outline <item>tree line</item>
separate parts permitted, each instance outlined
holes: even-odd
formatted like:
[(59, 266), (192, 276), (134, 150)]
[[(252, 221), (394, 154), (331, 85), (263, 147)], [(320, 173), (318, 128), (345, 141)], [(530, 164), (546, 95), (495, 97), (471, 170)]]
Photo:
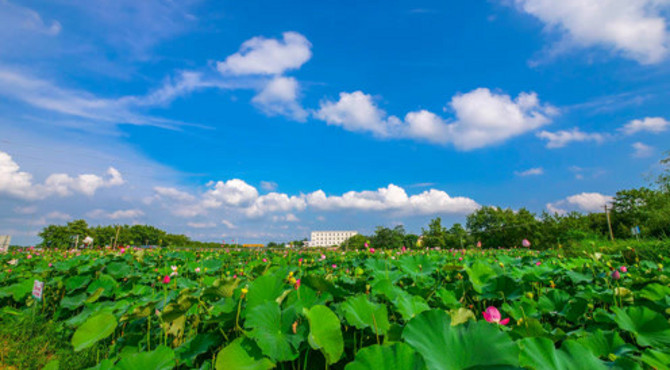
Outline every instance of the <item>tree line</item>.
[[(421, 236), (406, 232), (402, 225), (391, 228), (378, 226), (372, 235), (356, 235), (343, 243), (342, 247), (356, 249), (365, 248), (366, 244), (374, 248), (405, 248), (428, 247), (456, 248), (480, 245), (485, 248), (519, 247), (524, 239), (530, 240), (534, 248), (543, 249), (590, 239), (604, 239), (608, 238), (627, 239), (639, 237), (647, 239), (667, 239), (670, 234), (670, 153), (660, 161), (662, 172), (647, 186), (617, 191), (610, 208), (609, 220), (605, 212), (583, 214), (578, 212), (562, 214), (543, 211), (540, 215), (523, 208), (516, 210), (494, 207), (483, 207), (467, 216), (465, 225), (457, 223), (448, 228), (444, 227), (440, 217), (431, 220), (427, 228), (422, 228)], [(76, 237), (92, 236), (95, 245), (146, 245), (192, 247), (220, 247), (220, 243), (195, 242), (185, 235), (171, 234), (152, 226), (144, 225), (121, 225), (89, 227), (85, 220), (76, 220), (63, 225), (49, 225), (38, 234), (43, 240), (42, 245), (46, 247), (67, 247), (73, 245)], [(293, 247), (301, 247), (305, 240), (297, 240), (290, 243)], [(270, 242), (267, 247), (281, 247), (287, 244)], [(639, 235), (634, 235), (632, 228), (639, 228)]]

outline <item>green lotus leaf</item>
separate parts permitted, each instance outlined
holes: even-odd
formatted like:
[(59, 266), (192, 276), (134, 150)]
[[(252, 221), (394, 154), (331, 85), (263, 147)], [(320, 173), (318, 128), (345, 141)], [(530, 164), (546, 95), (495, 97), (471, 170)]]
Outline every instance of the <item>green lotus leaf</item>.
[(486, 288), (492, 284), (493, 280), (496, 276), (496, 272), (493, 267), (486, 263), (479, 261), (475, 261), (471, 266), (466, 269), (469, 279), (472, 284), (475, 291), (479, 293), (483, 293)]
[(284, 291), (284, 284), (283, 279), (275, 274), (264, 274), (256, 279), (250, 284), (249, 291), (247, 295), (247, 307), (250, 309), (267, 301), (273, 301), (279, 297)]
[(421, 356), (413, 349), (409, 345), (402, 343), (395, 343), (388, 346), (373, 345), (359, 350), (355, 357), (354, 361), (346, 365), (345, 370), (417, 370), (424, 369), (425, 365)]
[(594, 369), (606, 369), (605, 364), (601, 361), (592, 353), (590, 349), (574, 341), (568, 340), (563, 343), (560, 350), (556, 350), (554, 344), (550, 339), (541, 337), (524, 338), (518, 343), (521, 348), (520, 361), (522, 366), (534, 369), (553, 370)]
[(294, 360), (299, 354), (292, 344), (288, 333), (282, 329), (282, 312), (277, 302), (273, 301), (267, 301), (256, 306), (248, 311), (246, 319), (245, 326), (252, 329), (247, 335), (256, 341), (257, 345), (262, 350), (263, 354), (278, 362)]
[(367, 295), (363, 294), (356, 295), (358, 296), (348, 298), (341, 306), (341, 308), (348, 323), (359, 329), (371, 328), (373, 332), (379, 335), (385, 335), (390, 326), (387, 309), (385, 305), (374, 303), (369, 301)]
[(226, 370), (230, 369), (245, 370), (266, 370), (274, 368), (275, 364), (266, 358), (256, 359), (250, 356), (249, 354), (242, 345), (243, 338), (238, 338), (219, 351), (216, 358), (215, 367), (216, 370)]
[(626, 307), (626, 310), (616, 307), (611, 308), (615, 315), (614, 320), (620, 328), (633, 334), (639, 345), (644, 346), (661, 347), (670, 345), (670, 325), (662, 315), (643, 306)]
[(493, 324), (485, 322), (470, 322), (463, 325), (451, 326), (451, 320), (448, 314), (440, 310), (430, 310), (420, 314), (407, 323), (402, 335), (405, 341), (423, 356), (428, 369), (462, 369), (474, 367), (497, 366), (517, 366), (519, 350), (516, 344), (504, 333)]
[(310, 330), (308, 338), (309, 343), (312, 348), (321, 350), (326, 358), (328, 363), (332, 364), (338, 361), (342, 355), (344, 350), (344, 343), (341, 328), (341, 324), (338, 318), (328, 307), (321, 305), (317, 305), (308, 310), (304, 309), (309, 322)]
[(165, 346), (161, 345), (153, 351), (147, 352), (134, 353), (123, 357), (116, 366), (115, 369), (120, 370), (145, 370), (149, 369), (156, 370), (169, 370), (175, 368), (175, 355), (173, 350)]
[(117, 321), (114, 315), (106, 312), (102, 312), (88, 318), (75, 332), (72, 338), (71, 342), (76, 352), (80, 351), (91, 346), (99, 341), (108, 337), (113, 333), (117, 326)]

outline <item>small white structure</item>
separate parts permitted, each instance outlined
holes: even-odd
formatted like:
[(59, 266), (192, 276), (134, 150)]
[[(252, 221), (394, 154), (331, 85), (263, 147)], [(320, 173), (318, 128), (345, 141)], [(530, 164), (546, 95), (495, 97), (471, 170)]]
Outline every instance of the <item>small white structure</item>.
[(11, 240), (11, 236), (9, 235), (0, 235), (0, 253), (6, 253), (8, 250)]
[(353, 236), (359, 233), (356, 231), (312, 231), (310, 241), (306, 243), (306, 246), (311, 247), (329, 247), (341, 244)]

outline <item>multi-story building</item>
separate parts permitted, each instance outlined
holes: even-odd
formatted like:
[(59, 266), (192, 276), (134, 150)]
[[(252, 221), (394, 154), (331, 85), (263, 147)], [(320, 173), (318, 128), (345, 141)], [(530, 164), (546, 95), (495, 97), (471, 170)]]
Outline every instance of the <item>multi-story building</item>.
[(310, 247), (329, 247), (341, 244), (351, 237), (359, 233), (356, 231), (312, 231), (311, 234), (311, 240), (306, 244)]

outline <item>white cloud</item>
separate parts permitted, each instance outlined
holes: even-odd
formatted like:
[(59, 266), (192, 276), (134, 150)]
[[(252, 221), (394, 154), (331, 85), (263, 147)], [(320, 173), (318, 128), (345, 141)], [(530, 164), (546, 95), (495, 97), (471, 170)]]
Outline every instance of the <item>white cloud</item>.
[(169, 187), (164, 187), (158, 186), (154, 188), (154, 192), (155, 190), (156, 195), (180, 201), (191, 201), (195, 199), (195, 197), (187, 192), (181, 191), (175, 188)]
[(581, 47), (602, 46), (620, 53), (624, 56), (644, 64), (657, 63), (665, 59), (668, 53), (669, 39), (666, 20), (663, 15), (663, 10), (667, 10), (668, 1), (663, 0), (514, 0), (520, 9), (538, 18), (546, 24), (548, 30), (556, 30), (564, 35), (563, 42)]
[(576, 127), (569, 131), (563, 130), (555, 132), (541, 131), (536, 135), (540, 138), (548, 141), (546, 145), (547, 148), (561, 148), (572, 142), (583, 142), (592, 141), (598, 143), (602, 143), (605, 139), (604, 135), (597, 133), (587, 133), (580, 131), (580, 129)]
[(233, 179), (225, 182), (219, 181), (214, 184), (214, 187), (205, 193), (204, 200), (206, 205), (210, 205), (214, 208), (224, 204), (230, 206), (242, 206), (247, 205), (258, 198), (258, 192), (256, 188), (239, 179)]
[(638, 158), (643, 158), (652, 156), (654, 152), (654, 148), (645, 144), (640, 142), (637, 142), (632, 144), (632, 146), (634, 150), (633, 157)]
[(221, 220), (221, 223), (227, 227), (229, 229), (237, 229), (237, 226), (231, 222), (227, 220), (223, 219), (225, 220)]
[(187, 222), (187, 226), (198, 229), (207, 228), (213, 228), (217, 226), (217, 224), (213, 222)]
[(270, 80), (256, 96), (251, 101), (262, 111), (269, 116), (280, 115), (286, 116), (301, 122), (306, 120), (308, 114), (306, 110), (298, 103), (299, 87), (297, 80), (292, 77), (277, 76)]
[(325, 100), (320, 102), (320, 109), (315, 113), (315, 117), (326, 122), (330, 125), (342, 126), (345, 130), (357, 132), (371, 132), (378, 136), (387, 136), (390, 134), (389, 119), (393, 124), (400, 121), (392, 115), (387, 121), (385, 112), (376, 106), (371, 95), (366, 94), (361, 91), (356, 91), (351, 93), (343, 92), (339, 93), (339, 100), (336, 102)]
[(370, 132), (380, 137), (412, 138), (439, 144), (451, 144), (462, 150), (470, 150), (500, 143), (506, 140), (550, 123), (553, 115), (557, 114), (557, 110), (549, 105), (540, 103), (535, 93), (521, 93), (513, 100), (509, 95), (495, 93), (485, 88), (479, 88), (467, 93), (454, 96), (449, 104), (456, 116), (454, 120), (450, 122), (426, 110), (422, 110), (408, 113), (403, 122), (394, 116), (387, 116), (385, 112), (376, 105), (371, 96), (359, 91), (351, 93), (342, 92), (338, 101), (322, 101), (315, 117), (333, 125), (338, 125), (349, 131)]
[(101, 209), (97, 209), (87, 213), (87, 216), (93, 218), (98, 218), (115, 220), (122, 219), (134, 219), (139, 217), (144, 216), (144, 211), (137, 209), (119, 210), (111, 212), (105, 211)]
[(222, 73), (236, 75), (250, 75), (254, 74), (275, 75), (279, 75), (288, 70), (298, 69), (311, 58), (311, 43), (301, 34), (294, 32), (284, 32), (282, 40), (270, 39), (258, 36), (244, 42), (238, 52), (227, 57), (225, 61), (221, 62), (217, 62), (217, 69)]
[(293, 223), (298, 222), (300, 221), (298, 217), (291, 213), (287, 213), (289, 214), (283, 215), (284, 216), (278, 215), (272, 216), (272, 221), (275, 222), (289, 222)]
[(540, 104), (537, 94), (521, 92), (513, 101), (509, 95), (492, 93), (489, 89), (479, 88), (468, 93), (454, 96), (450, 104), (456, 112), (457, 122), (450, 124), (451, 140), (457, 148), (466, 150), (479, 148), (504, 141), (510, 138), (538, 128), (551, 122), (550, 116), (557, 114), (557, 110), (552, 106)]
[(261, 181), (260, 184), (261, 189), (265, 190), (266, 191), (273, 191), (277, 189), (278, 188), (278, 184), (276, 182), (270, 181)]
[(75, 177), (65, 174), (59, 173), (48, 176), (43, 184), (32, 184), (33, 175), (27, 172), (20, 171), (20, 167), (12, 158), (9, 154), (0, 151), (0, 193), (4, 193), (14, 197), (29, 200), (43, 199), (54, 195), (63, 196), (67, 196), (73, 193), (80, 193), (90, 196), (94, 195), (97, 189), (122, 185), (125, 182), (120, 172), (111, 166), (107, 171), (107, 178), (92, 174), (82, 174)]
[(570, 208), (588, 212), (604, 212), (604, 206), (612, 203), (613, 197), (594, 192), (589, 193), (583, 192), (552, 203), (548, 203), (546, 206), (549, 211), (553, 213), (555, 212), (561, 214), (566, 213), (566, 208)]
[(16, 31), (21, 30), (51, 36), (55, 36), (59, 34), (62, 28), (61, 24), (56, 19), (46, 23), (42, 18), (39, 13), (29, 8), (16, 5), (9, 1), (4, 0), (0, 2), (0, 34), (5, 35), (15, 35)]
[(24, 215), (29, 214), (34, 214), (36, 213), (38, 209), (37, 206), (36, 206), (32, 205), (34, 206), (30, 206), (20, 207), (22, 206), (16, 207), (14, 208), (14, 212)]
[(541, 166), (536, 168), (531, 168), (527, 170), (523, 171), (515, 171), (515, 175), (522, 177), (531, 176), (535, 176), (544, 174), (544, 170)]
[(645, 117), (647, 118), (633, 120), (623, 126), (620, 130), (627, 135), (631, 135), (641, 131), (645, 131), (655, 133), (659, 133), (667, 130), (670, 126), (670, 122), (660, 117)]
[(474, 200), (463, 197), (451, 197), (443, 191), (432, 189), (416, 195), (408, 196), (404, 189), (391, 183), (385, 188), (380, 188), (376, 191), (352, 191), (345, 193), (341, 196), (327, 196), (321, 189), (307, 195), (307, 202), (309, 206), (320, 210), (350, 209), (368, 211), (377, 211), (394, 210), (410, 214), (422, 214), (443, 213), (464, 214), (475, 210), (480, 207)]
[(282, 193), (271, 192), (265, 195), (263, 195), (257, 198), (252, 205), (245, 210), (246, 214), (250, 217), (258, 217), (267, 213), (278, 212), (285, 212), (295, 210), (304, 210), (306, 206), (306, 202), (303, 196), (292, 196)]
[(51, 212), (45, 216), (48, 219), (54, 219), (66, 221), (74, 218), (68, 214), (62, 212), (56, 211), (52, 211), (54, 212)]

